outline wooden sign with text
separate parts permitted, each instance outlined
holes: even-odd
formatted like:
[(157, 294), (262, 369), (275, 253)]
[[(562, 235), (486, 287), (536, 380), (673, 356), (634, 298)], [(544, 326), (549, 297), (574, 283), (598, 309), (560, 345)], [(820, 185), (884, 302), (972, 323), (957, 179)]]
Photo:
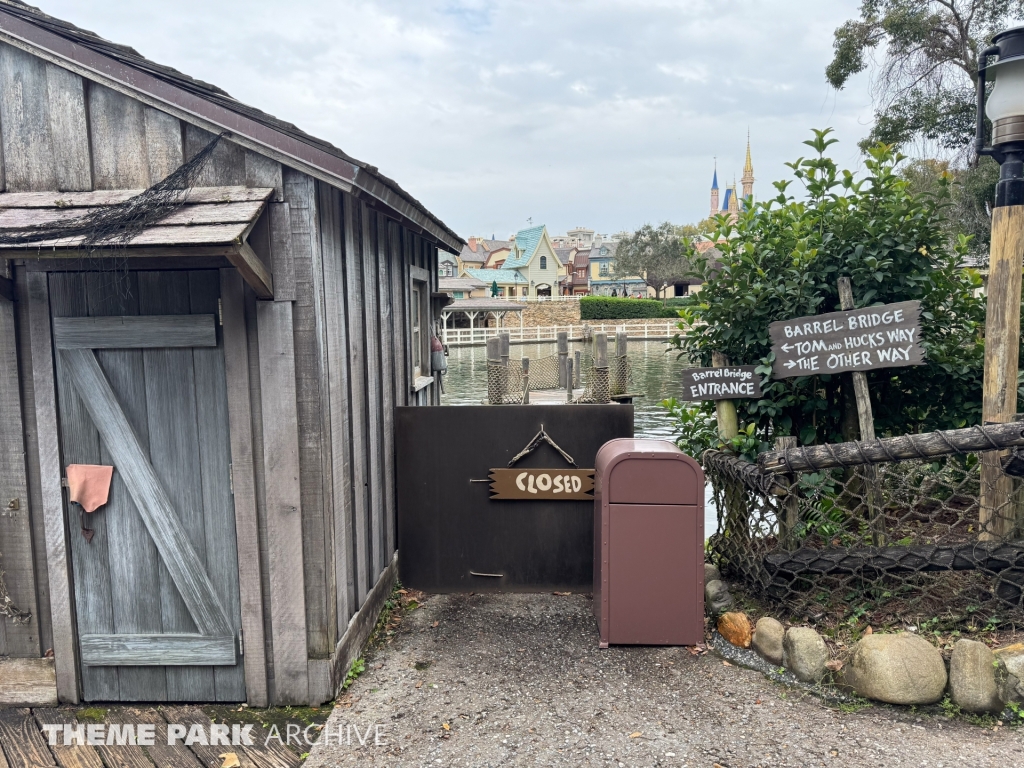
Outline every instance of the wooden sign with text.
[(491, 490), (491, 499), (524, 500), (593, 500), (595, 469), (544, 469), (506, 468), (490, 470)]
[(682, 370), (683, 399), (689, 401), (705, 401), (750, 398), (758, 398), (762, 397), (761, 376), (755, 372), (757, 366), (726, 366), (717, 368), (688, 368)]
[(772, 374), (775, 379), (924, 364), (924, 352), (920, 344), (920, 301), (909, 301), (886, 305), (799, 318), (771, 323), (769, 329), (775, 359)]

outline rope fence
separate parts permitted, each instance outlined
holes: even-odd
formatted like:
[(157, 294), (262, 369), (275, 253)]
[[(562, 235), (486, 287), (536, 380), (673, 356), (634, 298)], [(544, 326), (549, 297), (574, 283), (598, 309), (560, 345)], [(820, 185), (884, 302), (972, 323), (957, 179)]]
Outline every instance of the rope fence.
[(728, 451), (708, 450), (701, 458), (717, 510), (718, 528), (708, 541), (710, 556), (726, 578), (742, 584), (751, 593), (782, 603), (798, 618), (826, 617), (837, 622), (866, 615), (879, 624), (890, 622), (916, 623), (919, 617), (942, 616), (952, 622), (1007, 622), (1024, 626), (1024, 481), (1005, 473), (992, 488), (985, 485), (980, 466), (990, 459), (1013, 472), (1017, 446), (1024, 446), (1024, 424), (1013, 423), (869, 441), (786, 449), (761, 454), (756, 464)]

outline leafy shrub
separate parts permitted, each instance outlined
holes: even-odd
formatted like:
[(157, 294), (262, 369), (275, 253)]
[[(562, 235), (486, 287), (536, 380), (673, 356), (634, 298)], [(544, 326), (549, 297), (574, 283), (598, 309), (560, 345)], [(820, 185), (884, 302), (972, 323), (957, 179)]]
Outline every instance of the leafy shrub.
[[(840, 310), (836, 280), (843, 275), (851, 278), (856, 308), (919, 299), (926, 365), (867, 372), (877, 433), (894, 435), (961, 427), (980, 422), (985, 306), (976, 293), (982, 283), (977, 271), (961, 267), (970, 239), (962, 234), (951, 241), (947, 227), (948, 183), (940, 178), (939, 194), (914, 194), (907, 182), (896, 170), (903, 157), (884, 144), (874, 148), (864, 162), (868, 172), (859, 179), (825, 155), (834, 140), (825, 129), (806, 142), (817, 155), (788, 164), (805, 193), (798, 199), (788, 192), (791, 181), (775, 182), (776, 197), (750, 205), (733, 224), (724, 216), (718, 218), (716, 263), (694, 262), (704, 285), (700, 292), (683, 298), (681, 333), (672, 344), (699, 364), (710, 365), (712, 351), (724, 352), (734, 364), (760, 364), (763, 398), (738, 402), (741, 423), (756, 423), (759, 435), (797, 435), (801, 444), (836, 442), (859, 437), (850, 375), (821, 375), (780, 380), (770, 380), (772, 358), (768, 329), (770, 322)], [(677, 425), (693, 433), (693, 420), (684, 423), (673, 413)], [(700, 327), (700, 333), (686, 333), (684, 329)], [(714, 403), (701, 406), (710, 414)]]
[(648, 318), (678, 318), (678, 312), (664, 306), (661, 301), (653, 299), (642, 299), (590, 296), (580, 298), (580, 311), (582, 320), (606, 320)]

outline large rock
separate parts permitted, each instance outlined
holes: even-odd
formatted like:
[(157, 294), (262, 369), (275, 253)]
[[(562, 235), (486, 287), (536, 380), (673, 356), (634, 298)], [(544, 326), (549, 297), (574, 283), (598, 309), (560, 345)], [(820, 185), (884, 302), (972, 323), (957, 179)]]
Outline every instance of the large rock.
[(902, 632), (895, 634), (873, 634), (862, 638), (855, 647), (850, 663), (846, 666), (844, 680), (856, 693), (866, 698), (893, 704), (907, 705), (935, 703), (941, 699), (947, 683), (946, 667), (939, 651), (926, 640), (915, 634)]
[(783, 642), (783, 665), (800, 680), (806, 682), (817, 682), (823, 677), (829, 657), (828, 649), (824, 641), (816, 631), (807, 627), (791, 627), (785, 634)]
[(993, 655), (996, 663), (995, 672), (996, 682), (1000, 698), (1003, 703), (1024, 702), (1024, 643), (1017, 643), (994, 651)]
[(706, 609), (712, 617), (717, 617), (730, 610), (734, 605), (734, 600), (725, 583), (719, 580), (714, 580), (706, 583), (705, 590), (705, 601)]
[(704, 583), (706, 585), (713, 581), (721, 581), (721, 576), (718, 567), (709, 563), (704, 563)]
[(752, 648), (764, 659), (777, 666), (782, 665), (784, 656), (783, 645), (785, 629), (781, 623), (772, 617), (762, 617), (756, 623), (752, 641)]
[(741, 612), (726, 612), (718, 619), (717, 626), (718, 632), (732, 645), (743, 648), (749, 648), (752, 636), (750, 622), (747, 616)]
[(985, 712), (998, 713), (1003, 709), (996, 682), (995, 655), (985, 644), (974, 640), (961, 639), (954, 645), (950, 661), (949, 676), (949, 692), (951, 701), (962, 710), (981, 713)]

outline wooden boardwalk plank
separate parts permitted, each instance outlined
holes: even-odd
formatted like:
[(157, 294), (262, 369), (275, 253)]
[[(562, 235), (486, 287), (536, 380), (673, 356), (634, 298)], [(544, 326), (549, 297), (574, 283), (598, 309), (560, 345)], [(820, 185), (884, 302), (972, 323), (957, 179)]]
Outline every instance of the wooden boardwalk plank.
[[(143, 747), (136, 745), (105, 745), (96, 747), (108, 768), (153, 768), (153, 763), (146, 754)], [(120, 725), (125, 723), (119, 709), (108, 710), (104, 721), (108, 728), (113, 723)]]
[(117, 717), (123, 723), (131, 723), (137, 726), (143, 724), (151, 724), (155, 726), (155, 734), (154, 745), (145, 747), (147, 754), (158, 768), (203, 768), (203, 764), (199, 760), (184, 744), (168, 745), (167, 734), (167, 722), (158, 711), (151, 709), (124, 708), (118, 711)]
[[(63, 733), (58, 733), (56, 737), (57, 744), (49, 747), (61, 768), (105, 768), (102, 760), (95, 747), (83, 744), (63, 745)], [(75, 726), (79, 724), (72, 711), (68, 709), (46, 708), (38, 708), (33, 710), (33, 714), (41, 729), (44, 724), (65, 724)], [(43, 738), (48, 738), (44, 731)]]
[[(196, 743), (189, 747), (201, 764), (207, 768), (220, 768), (223, 762), (220, 755), (231, 752), (235, 753), (238, 757), (241, 768), (257, 768), (243, 747), (239, 746), (217, 746), (205, 745)], [(209, 734), (209, 728), (212, 721), (202, 710), (194, 707), (163, 707), (161, 711), (168, 723), (184, 725), (187, 729), (197, 725), (201, 727), (204, 733)]]
[(28, 709), (8, 709), (0, 711), (0, 746), (5, 754), (10, 768), (53, 768), (57, 765), (49, 749), (38, 725)]

